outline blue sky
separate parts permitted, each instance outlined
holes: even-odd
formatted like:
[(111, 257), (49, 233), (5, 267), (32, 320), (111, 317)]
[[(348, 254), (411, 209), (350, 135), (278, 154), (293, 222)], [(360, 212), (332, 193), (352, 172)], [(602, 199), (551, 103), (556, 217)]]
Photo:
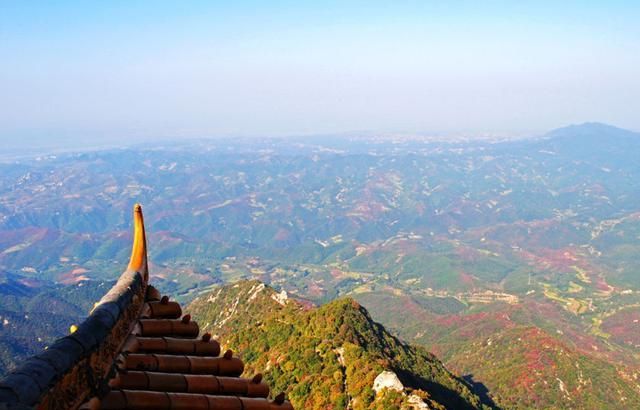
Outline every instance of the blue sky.
[(113, 1), (103, 2), (0, 1), (0, 139), (5, 145), (86, 140), (91, 142), (228, 135), (294, 135), (364, 130), (379, 132), (531, 134), (575, 122), (601, 121), (640, 131), (640, 2), (455, 1), (331, 2), (210, 2)]

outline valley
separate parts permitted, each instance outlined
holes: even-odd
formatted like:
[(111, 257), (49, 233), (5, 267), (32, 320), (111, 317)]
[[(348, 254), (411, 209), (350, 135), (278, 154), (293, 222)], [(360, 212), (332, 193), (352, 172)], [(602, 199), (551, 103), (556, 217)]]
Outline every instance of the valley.
[[(17, 315), (29, 314), (35, 296), (55, 301), (59, 293), (93, 289), (118, 277), (128, 256), (130, 237), (128, 213), (133, 202), (144, 203), (153, 282), (185, 304), (233, 282), (257, 279), (307, 305), (323, 305), (350, 296), (395, 335), (436, 354), (449, 369), (488, 389), (488, 397), (503, 408), (606, 408), (607, 403), (637, 404), (640, 396), (640, 169), (640, 134), (600, 124), (585, 124), (556, 130), (540, 138), (519, 140), (444, 141), (411, 138), (332, 138), (205, 140), (23, 158), (5, 157), (0, 166), (0, 267), (5, 279), (1, 285), (15, 293), (16, 283), (28, 285), (19, 304), (2, 304), (0, 340), (8, 346), (0, 371), (12, 368), (12, 358), (27, 354), (39, 327), (15, 326)], [(60, 335), (88, 308), (78, 295), (79, 304), (67, 307), (56, 328), (46, 329), (47, 335)]]

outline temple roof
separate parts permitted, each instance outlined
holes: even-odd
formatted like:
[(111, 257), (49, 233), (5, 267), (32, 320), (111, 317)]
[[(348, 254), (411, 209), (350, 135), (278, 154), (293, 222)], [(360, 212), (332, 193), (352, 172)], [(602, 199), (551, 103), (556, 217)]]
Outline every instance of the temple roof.
[(219, 343), (206, 334), (201, 336), (198, 324), (187, 314), (183, 315), (181, 306), (149, 284), (145, 232), (141, 206), (134, 207), (134, 239), (129, 266), (111, 290), (97, 303), (87, 319), (81, 325), (72, 327), (72, 333), (58, 340), (41, 353), (29, 359), (20, 367), (0, 381), (0, 409), (103, 409), (107, 410), (130, 409), (293, 410), (282, 393), (269, 400), (269, 387), (263, 382), (260, 373), (248, 379), (240, 377), (244, 370), (244, 363), (228, 349), (222, 356)]

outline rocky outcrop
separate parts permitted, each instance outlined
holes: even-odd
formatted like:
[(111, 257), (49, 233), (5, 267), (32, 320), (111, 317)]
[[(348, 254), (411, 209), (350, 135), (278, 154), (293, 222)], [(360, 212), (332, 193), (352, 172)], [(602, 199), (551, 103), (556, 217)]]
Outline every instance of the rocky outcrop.
[(374, 379), (373, 389), (376, 393), (380, 393), (384, 388), (400, 392), (404, 391), (404, 386), (395, 373), (390, 371), (383, 371)]

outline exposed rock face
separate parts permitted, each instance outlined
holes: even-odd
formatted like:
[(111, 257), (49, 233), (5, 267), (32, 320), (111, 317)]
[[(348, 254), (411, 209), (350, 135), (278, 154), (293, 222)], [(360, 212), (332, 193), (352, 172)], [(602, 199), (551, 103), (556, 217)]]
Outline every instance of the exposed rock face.
[(407, 403), (408, 401), (411, 410), (430, 410), (431, 408), (418, 396), (414, 394), (411, 394), (408, 398)]
[(395, 391), (401, 392), (403, 396), (407, 397), (406, 403), (402, 407), (403, 410), (429, 410), (432, 408), (421, 398), (415, 394), (406, 395), (404, 391), (404, 386), (395, 373), (391, 371), (383, 371), (375, 378), (373, 388), (376, 393), (380, 393), (384, 388)]
[(383, 371), (374, 379), (373, 389), (377, 394), (385, 388), (401, 392), (405, 389), (403, 385), (395, 373), (390, 371)]
[(280, 304), (280, 305), (285, 306), (288, 299), (288, 295), (286, 291), (284, 290), (283, 289), (280, 293), (274, 294), (270, 297), (274, 300)]
[(265, 285), (264, 283), (260, 283), (251, 288), (250, 292), (249, 290), (250, 295), (248, 299), (248, 302), (250, 302), (254, 300), (257, 297), (258, 293), (265, 289)]

